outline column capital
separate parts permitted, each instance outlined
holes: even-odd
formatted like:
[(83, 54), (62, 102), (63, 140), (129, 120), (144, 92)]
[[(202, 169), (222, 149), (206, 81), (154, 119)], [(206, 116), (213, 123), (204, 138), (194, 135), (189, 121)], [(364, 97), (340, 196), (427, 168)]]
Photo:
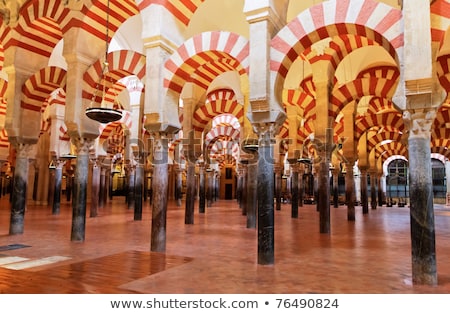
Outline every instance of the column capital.
[(403, 113), (403, 119), (406, 127), (409, 132), (408, 138), (419, 138), (430, 139), (431, 137), (432, 125), (435, 118), (437, 109), (433, 108), (426, 108), (418, 110), (405, 110)]
[(95, 142), (95, 138), (74, 137), (70, 139), (72, 140), (72, 142), (75, 146), (77, 153), (77, 155), (89, 155), (90, 151), (93, 146)]
[(16, 156), (19, 158), (25, 158), (29, 157), (29, 155), (33, 146), (32, 146), (33, 144), (24, 143), (20, 143), (16, 142), (18, 143), (14, 143), (14, 147), (16, 151)]

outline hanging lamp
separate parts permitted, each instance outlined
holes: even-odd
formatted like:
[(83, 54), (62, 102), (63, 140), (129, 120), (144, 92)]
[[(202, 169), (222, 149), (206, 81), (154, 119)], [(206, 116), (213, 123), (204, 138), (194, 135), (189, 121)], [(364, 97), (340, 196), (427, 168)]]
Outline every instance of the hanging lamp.
[[(85, 112), (86, 116), (91, 119), (101, 123), (108, 123), (120, 120), (122, 117), (122, 111), (107, 107), (105, 99), (106, 95), (106, 81), (107, 75), (106, 75), (109, 71), (109, 65), (107, 61), (107, 57), (109, 45), (109, 26), (110, 4), (110, 0), (108, 0), (107, 3), (106, 21), (105, 44), (105, 53), (101, 76), (100, 76), (96, 86), (96, 88), (91, 100), (90, 107), (87, 108)], [(100, 85), (103, 85), (101, 90), (102, 94), (101, 100), (100, 107), (96, 107), (94, 106), (97, 95)]]

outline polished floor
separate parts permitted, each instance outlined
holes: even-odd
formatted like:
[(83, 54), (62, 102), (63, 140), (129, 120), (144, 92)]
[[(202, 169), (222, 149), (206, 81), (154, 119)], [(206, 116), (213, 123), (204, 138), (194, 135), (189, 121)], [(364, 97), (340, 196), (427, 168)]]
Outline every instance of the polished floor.
[(364, 216), (357, 206), (356, 222), (347, 222), (346, 206), (331, 209), (331, 234), (319, 234), (318, 214), (313, 204), (299, 207), (299, 219), (290, 218), (290, 204), (283, 204), (281, 211), (275, 212), (275, 264), (267, 266), (257, 265), (257, 230), (246, 228), (246, 219), (235, 200), (218, 200), (202, 214), (196, 213), (194, 225), (184, 225), (184, 204), (180, 208), (173, 202), (169, 203), (167, 223), (167, 247), (165, 253), (150, 253), (151, 207), (145, 202), (142, 221), (134, 221), (132, 211), (128, 209), (122, 197), (116, 197), (93, 218), (89, 217), (89, 204), (87, 211), (85, 242), (70, 242), (71, 218), (71, 206), (63, 200), (60, 215), (52, 215), (50, 207), (28, 205), (25, 217), (25, 229), (22, 235), (9, 235), (9, 204), (7, 196), (0, 199), (0, 293), (14, 294), (25, 293), (39, 294), (50, 293), (111, 293), (118, 294), (139, 293), (178, 294), (203, 293), (274, 293), (278, 294), (299, 293), (380, 293), (384, 294), (417, 293), (450, 293), (450, 207), (435, 204), (438, 283), (436, 287), (412, 285), (411, 268), (409, 214), (408, 207), (380, 207)]

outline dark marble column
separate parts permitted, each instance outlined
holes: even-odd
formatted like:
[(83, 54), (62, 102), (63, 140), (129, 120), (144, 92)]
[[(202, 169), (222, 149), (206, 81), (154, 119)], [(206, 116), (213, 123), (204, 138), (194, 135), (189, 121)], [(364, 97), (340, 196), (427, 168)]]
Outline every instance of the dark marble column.
[(211, 207), (213, 203), (214, 191), (214, 170), (210, 168), (208, 168), (207, 171), (207, 207)]
[(274, 236), (274, 180), (273, 176), (274, 170), (273, 147), (271, 141), (270, 131), (262, 129), (259, 134), (259, 153), (257, 177), (258, 219), (257, 223), (258, 227), (258, 264), (266, 265), (274, 263), (274, 250), (275, 249)]
[(333, 191), (333, 204), (334, 208), (338, 208), (339, 206), (339, 191), (338, 186), (339, 188), (339, 173), (340, 171), (339, 167), (335, 167), (332, 172)]
[(94, 139), (80, 138), (73, 140), (77, 150), (77, 160), (76, 164), (73, 196), (72, 209), (73, 210), (72, 217), (71, 241), (85, 241), (86, 213), (86, 208), (87, 192), (88, 180), (89, 158), (89, 148), (94, 144)]
[(54, 195), (55, 189), (54, 190), (55, 182), (55, 173), (56, 169), (55, 162), (52, 160), (49, 166), (49, 183), (48, 192), (47, 196), (48, 202), (49, 207), (53, 208), (54, 199)]
[(368, 191), (367, 183), (368, 179), (367, 174), (367, 169), (363, 168), (360, 168), (361, 174), (361, 184), (360, 182), (361, 190), (361, 200), (362, 210), (363, 214), (368, 214), (369, 210), (368, 209)]
[(241, 170), (239, 169), (237, 170), (236, 179), (236, 192), (235, 194), (236, 200), (240, 206), (241, 198), (241, 187), (242, 183)]
[(179, 164), (174, 164), (174, 168), (176, 176), (175, 185), (175, 195), (177, 206), (181, 206), (182, 204), (182, 176), (183, 170)]
[(275, 180), (275, 190), (276, 210), (281, 210), (281, 197), (282, 177), (282, 173), (283, 167), (280, 165), (276, 165), (274, 166)]
[(323, 157), (319, 164), (318, 168), (317, 177), (318, 190), (317, 203), (317, 207), (320, 214), (320, 233), (330, 233), (330, 195), (329, 172), (329, 165), (328, 158), (325, 158), (325, 154), (323, 154)]
[(168, 140), (165, 136), (157, 134), (155, 137), (154, 146), (152, 184), (152, 206), (151, 244), (151, 251), (158, 252), (165, 252), (166, 246), (166, 226), (168, 191)]
[(99, 194), (100, 190), (100, 169), (99, 162), (98, 160), (94, 160), (92, 164), (92, 169), (91, 190), (91, 196), (90, 213), (90, 217), (97, 217), (98, 215)]
[(353, 168), (354, 162), (348, 159), (347, 160), (346, 164), (345, 185), (346, 196), (347, 210), (347, 215), (348, 221), (355, 221), (355, 207), (354, 203), (355, 197), (355, 192), (354, 173)]
[(54, 171), (54, 187), (53, 200), (52, 213), (53, 215), (57, 215), (60, 213), (61, 193), (62, 173), (62, 169), (65, 163), (64, 161), (60, 160), (56, 160), (55, 163), (56, 167)]
[(205, 213), (206, 198), (205, 179), (205, 166), (203, 162), (202, 161), (199, 165), (199, 213)]
[(247, 205), (246, 203), (246, 208), (247, 228), (256, 228), (256, 223), (257, 219), (256, 215), (258, 206), (257, 189), (257, 178), (258, 180), (257, 173), (258, 169), (257, 164), (257, 160), (249, 160), (247, 167), (247, 188), (246, 192), (247, 196), (246, 199)]
[(246, 215), (247, 209), (247, 170), (248, 160), (246, 159), (241, 159), (242, 177), (242, 184), (241, 205), (242, 215)]
[(377, 189), (378, 181), (376, 172), (371, 172), (370, 175), (371, 196), (371, 209), (374, 210), (377, 208)]
[(105, 206), (106, 200), (107, 189), (106, 180), (106, 168), (105, 166), (101, 166), (100, 169), (100, 173), (99, 192), (99, 199), (98, 206), (99, 208), (103, 208)]
[[(39, 184), (39, 171), (38, 162), (36, 159), (34, 162), (34, 178), (33, 191), (32, 198), (35, 202), (37, 200), (37, 196)], [(2, 185), (0, 181), (0, 183), (0, 198), (1, 196), (1, 187)], [(0, 169), (1, 167), (3, 163), (0, 163)]]
[(135, 188), (135, 175), (136, 165), (135, 165), (133, 160), (129, 160), (128, 162), (127, 169), (128, 169), (127, 174), (127, 205), (129, 210), (134, 210), (135, 200), (134, 201), (135, 195), (134, 196)]
[(413, 131), (408, 140), (409, 146), (409, 174), (410, 182), (409, 186), (410, 198), (410, 213), (411, 235), (412, 261), (412, 276), (414, 284), (418, 284), (437, 285), (436, 251), (435, 244), (435, 230), (433, 200), (431, 169), (430, 142), (430, 137), (425, 135), (421, 136), (415, 135)]
[(194, 216), (196, 192), (196, 188), (195, 167), (195, 163), (192, 161), (187, 161), (186, 182), (186, 191), (185, 214), (185, 224), (194, 224)]
[(385, 195), (384, 195), (381, 183), (381, 177), (379, 176), (377, 176), (378, 199), (378, 206), (383, 206), (383, 201), (385, 197)]
[(305, 186), (304, 177), (305, 168), (304, 164), (300, 163), (299, 166), (298, 188), (298, 203), (299, 207), (303, 207), (304, 201)]
[(16, 153), (16, 162), (14, 170), (13, 185), (11, 200), (11, 207), (10, 226), (9, 233), (10, 235), (23, 234), (24, 230), (24, 219), (26, 204), (28, 173), (29, 164), (28, 160), (28, 156), (31, 145), (28, 144), (19, 143), (15, 145)]
[(293, 160), (289, 160), (291, 172), (291, 218), (298, 218), (298, 179), (299, 169), (298, 163), (296, 158)]
[(143, 202), (143, 189), (144, 173), (144, 169), (143, 164), (138, 162), (136, 166), (135, 172), (134, 197), (134, 221), (138, 221), (142, 220), (142, 214), (143, 210), (142, 206)]

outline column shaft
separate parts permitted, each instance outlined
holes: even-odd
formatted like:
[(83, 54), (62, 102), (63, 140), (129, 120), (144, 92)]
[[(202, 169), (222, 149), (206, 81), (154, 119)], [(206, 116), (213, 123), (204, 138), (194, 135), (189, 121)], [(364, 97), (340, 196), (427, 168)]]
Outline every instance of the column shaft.
[(257, 189), (258, 203), (258, 264), (274, 264), (274, 181), (273, 179), (274, 163), (272, 159), (273, 155), (273, 148), (271, 144), (270, 136), (269, 132), (264, 132), (260, 134), (259, 147), (259, 156), (257, 177), (258, 185)]
[(152, 214), (151, 237), (151, 251), (158, 252), (165, 252), (166, 246), (166, 222), (167, 210), (168, 188), (168, 162), (167, 158), (168, 146), (168, 139), (159, 137), (155, 139), (154, 150), (153, 175), (152, 176)]
[(22, 234), (24, 230), (24, 219), (26, 204), (27, 187), (28, 171), (28, 162), (27, 149), (28, 145), (23, 145), (19, 144), (17, 150), (18, 155), (17, 155), (15, 168), (14, 171), (13, 186), (11, 202), (11, 209), (10, 224), (9, 235)]
[(185, 215), (185, 224), (194, 224), (194, 217), (195, 197), (196, 189), (195, 184), (196, 186), (195, 177), (195, 165), (193, 162), (189, 161), (187, 163), (186, 186), (186, 192)]
[[(363, 169), (362, 171), (361, 169), (361, 200), (362, 210), (363, 214), (368, 214), (368, 192), (367, 182), (368, 178), (367, 175), (367, 171)], [(372, 188), (372, 183), (371, 186)]]
[(75, 174), (72, 209), (72, 217), (71, 241), (85, 241), (86, 208), (87, 190), (88, 181), (88, 177), (89, 157), (88, 152), (81, 149), (79, 149), (80, 153), (78, 153), (76, 165)]
[(437, 284), (436, 252), (435, 245), (435, 236), (434, 217), (431, 169), (430, 142), (429, 138), (409, 137), (409, 148), (410, 204), (411, 243), (412, 251), (412, 272), (413, 282), (417, 284), (426, 284), (433, 285)]
[(257, 162), (250, 162), (247, 166), (248, 172), (247, 189), (246, 206), (247, 228), (256, 228), (256, 220), (257, 222), (256, 214), (258, 205), (257, 190), (257, 179), (258, 181), (257, 172), (258, 168), (257, 166)]
[(61, 190), (62, 174), (62, 166), (58, 165), (55, 170), (54, 194), (53, 199), (52, 214), (55, 215), (59, 214), (60, 212)]

